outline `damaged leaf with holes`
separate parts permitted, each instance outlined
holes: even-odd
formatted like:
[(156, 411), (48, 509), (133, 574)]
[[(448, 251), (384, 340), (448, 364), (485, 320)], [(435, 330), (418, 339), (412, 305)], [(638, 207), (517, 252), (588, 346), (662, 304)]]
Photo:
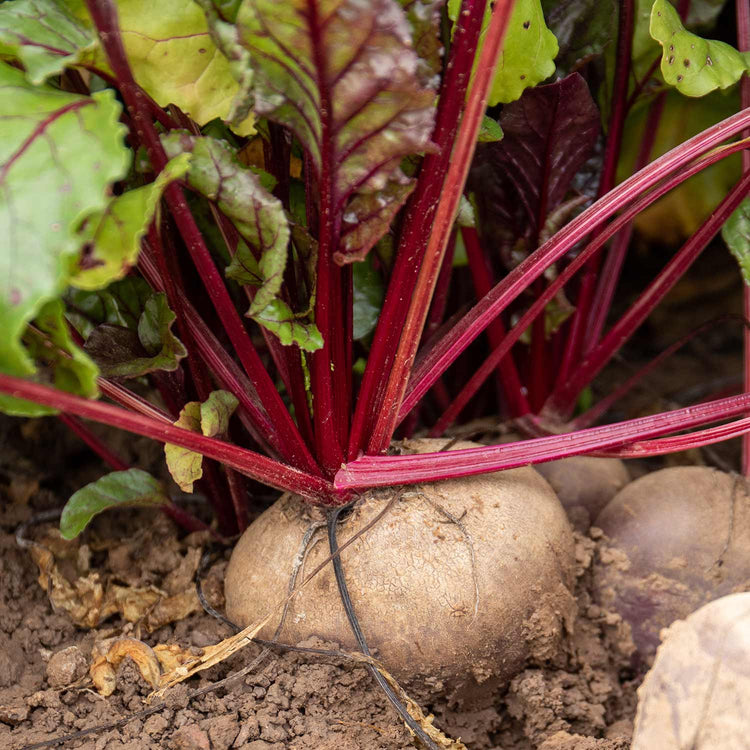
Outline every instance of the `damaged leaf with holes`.
[(662, 47), (661, 71), (666, 82), (686, 96), (702, 96), (716, 89), (724, 89), (736, 83), (750, 65), (750, 52), (740, 52), (724, 42), (704, 39), (686, 30), (683, 25), (676, 9), (666, 0), (655, 0), (651, 13), (650, 34)]

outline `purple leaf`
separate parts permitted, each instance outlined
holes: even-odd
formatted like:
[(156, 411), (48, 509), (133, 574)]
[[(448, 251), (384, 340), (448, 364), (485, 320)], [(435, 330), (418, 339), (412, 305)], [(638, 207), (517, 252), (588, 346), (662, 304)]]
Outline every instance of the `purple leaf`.
[(573, 178), (592, 152), (599, 132), (600, 115), (583, 77), (575, 73), (556, 83), (527, 90), (519, 100), (504, 107), (499, 121), (504, 133), (503, 141), (478, 147), (471, 185), (484, 187), (475, 191), (483, 222), (483, 232), (492, 241), (501, 240), (512, 246), (519, 238), (524, 240), (528, 249), (533, 250), (539, 243), (539, 236), (549, 215), (564, 199)]

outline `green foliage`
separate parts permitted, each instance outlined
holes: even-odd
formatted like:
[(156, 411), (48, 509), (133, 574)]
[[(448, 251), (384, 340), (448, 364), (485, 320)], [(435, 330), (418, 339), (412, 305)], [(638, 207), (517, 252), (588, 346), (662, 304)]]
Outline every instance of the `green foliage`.
[[(693, 233), (714, 209), (740, 177), (740, 157), (736, 154), (702, 171), (670, 192), (636, 217), (635, 224), (642, 236), (649, 240), (665, 244), (675, 244)], [(688, 98), (673, 90), (668, 93), (656, 135), (651, 159), (660, 156), (696, 134), (735, 113), (739, 107), (739, 97), (734, 93), (713, 92), (700, 99)], [(626, 122), (617, 179), (623, 179), (631, 172), (639, 150), (648, 116), (647, 108), (641, 107), (631, 113)]]
[(169, 307), (163, 292), (149, 296), (139, 317), (136, 329), (103, 323), (92, 330), (85, 343), (85, 349), (98, 365), (104, 377), (134, 378), (157, 370), (174, 371), (187, 353), (184, 346), (171, 330), (176, 317)]
[(135, 468), (124, 471), (112, 472), (78, 490), (70, 497), (63, 510), (60, 522), (61, 535), (66, 539), (73, 539), (81, 533), (96, 515), (107, 509), (130, 507), (158, 507), (168, 503), (169, 499), (162, 483), (143, 470)]
[[(0, 234), (5, 240), (0, 252), (5, 272), (0, 282), (0, 371), (19, 376), (33, 375), (37, 371), (34, 359), (22, 339), (28, 323), (39, 314), (45, 304), (61, 295), (74, 269), (82, 241), (79, 229), (83, 221), (106, 208), (110, 185), (125, 174), (130, 155), (123, 144), (124, 129), (119, 123), (120, 108), (111, 91), (102, 91), (89, 98), (67, 93), (46, 85), (31, 86), (22, 72), (0, 62), (0, 107), (5, 118), (4, 136), (0, 143), (0, 186), (4, 194), (0, 206)], [(85, 388), (80, 392), (90, 396), (92, 389)], [(38, 407), (29, 407), (38, 414)]]
[[(436, 78), (432, 66), (437, 64), (439, 40), (427, 40), (428, 28), (435, 32), (439, 2), (414, 2), (408, 9), (424, 21), (414, 27), (414, 43), (408, 19), (396, 0), (373, 0), (364, 4), (353, 0), (322, 0), (311, 13), (306, 0), (244, 0), (237, 13), (238, 41), (250, 56), (243, 58), (233, 45), (225, 50), (237, 67), (245, 59), (253, 66), (252, 84), (246, 96), (253, 101), (256, 114), (290, 128), (306, 150), (319, 180), (323, 181), (337, 212), (367, 217), (352, 235), (346, 231), (335, 260), (340, 263), (362, 258), (386, 230), (396, 211), (407, 197), (411, 182), (399, 167), (402, 157), (428, 150), (433, 122)], [(208, 19), (216, 33), (228, 33), (209, 10)], [(420, 60), (412, 46), (431, 48), (427, 61)], [(270, 310), (255, 318), (268, 321)], [(345, 205), (354, 192), (353, 205)]]
[(737, 261), (745, 284), (750, 285), (750, 198), (745, 198), (725, 223), (722, 229), (722, 236), (730, 251)]
[[(193, 155), (187, 179), (190, 186), (215, 203), (233, 223), (246, 242), (253, 247), (259, 256), (255, 269), (254, 282), (247, 279), (243, 281), (258, 287), (247, 315), (254, 317), (276, 298), (280, 291), (287, 260), (287, 247), (290, 234), (282, 203), (263, 187), (258, 176), (239, 162), (234, 152), (222, 141), (206, 137), (197, 137), (184, 133), (172, 133), (161, 138), (166, 151), (171, 156), (184, 152)], [(253, 255), (246, 247), (246, 255)]]
[(254, 319), (277, 336), (283, 345), (287, 346), (295, 344), (305, 351), (312, 352), (319, 350), (323, 345), (322, 335), (316, 325), (309, 320), (309, 316), (305, 313), (296, 315), (283, 300), (277, 299), (268, 305), (259, 313), (255, 315)]
[(750, 53), (741, 53), (726, 43), (713, 40), (705, 40), (685, 29), (675, 8), (666, 0), (655, 0), (651, 11), (650, 34), (663, 48), (661, 64), (661, 71), (665, 81), (686, 96), (699, 97), (719, 88), (723, 89), (735, 84), (750, 65)]
[(558, 75), (565, 74), (579, 69), (582, 64), (602, 55), (608, 47), (616, 46), (617, 26), (617, 0), (542, 0), (542, 7), (547, 24), (557, 39), (559, 46), (559, 52), (556, 59)]
[(112, 283), (105, 289), (91, 291), (69, 288), (64, 297), (66, 305), (66, 317), (84, 339), (88, 338), (92, 331), (97, 325), (106, 324), (128, 328), (135, 330), (146, 303), (153, 291), (144, 280), (137, 276), (130, 276), (124, 279)]
[[(228, 430), (230, 417), (238, 405), (237, 399), (230, 392), (219, 390), (211, 393), (205, 402), (188, 402), (183, 408), (175, 425), (210, 437), (223, 436)], [(174, 480), (184, 492), (192, 493), (194, 482), (202, 477), (202, 464), (203, 458), (201, 454), (167, 442), (164, 447), (167, 465)]]
[(363, 339), (374, 331), (382, 305), (385, 291), (381, 275), (374, 267), (369, 255), (362, 263), (353, 264), (353, 336), (355, 340)]
[(80, 233), (83, 243), (91, 248), (87, 267), (80, 267), (70, 280), (70, 284), (81, 289), (89, 290), (102, 288), (110, 282), (123, 277), (136, 262), (140, 251), (141, 240), (151, 221), (164, 190), (171, 181), (181, 178), (187, 171), (190, 159), (189, 154), (184, 154), (169, 162), (153, 183), (130, 190), (112, 199), (103, 211), (88, 218)]
[[(88, 397), (98, 396), (97, 378), (99, 370), (90, 357), (73, 343), (63, 315), (63, 306), (61, 300), (50, 300), (44, 304), (34, 319), (33, 324), (27, 327), (21, 340), (27, 357), (33, 362), (35, 380), (52, 385), (61, 390)], [(0, 410), (10, 415), (31, 417), (53, 414), (55, 410), (31, 402), (0, 395)]]
[(55, 0), (16, 0), (0, 4), (0, 57), (20, 60), (25, 69), (28, 80), (35, 85), (43, 83), (48, 77), (62, 72), (65, 68), (92, 57), (97, 44), (94, 33), (77, 19), (70, 15), (64, 4)]
[(501, 127), (498, 122), (488, 116), (484, 116), (482, 120), (479, 133), (476, 142), (485, 143), (497, 142), (503, 139), (503, 132)]
[[(516, 0), (503, 44), (488, 100), (489, 106), (518, 100), (525, 89), (532, 87), (554, 74), (555, 70), (554, 60), (558, 52), (558, 43), (553, 33), (547, 28), (540, 0)], [(488, 0), (485, 11), (480, 38), (480, 46), (475, 55), (475, 68), (479, 57), (483, 40), (490, 22), (492, 2)], [(460, 6), (460, 0), (448, 0), (448, 14), (455, 23)]]
[(188, 152), (193, 158), (186, 178), (191, 187), (215, 203), (232, 222), (246, 242), (240, 242), (226, 272), (228, 277), (253, 288), (253, 299), (246, 315), (276, 334), (284, 345), (296, 344), (310, 352), (322, 347), (322, 339), (315, 325), (302, 314), (297, 316), (279, 296), (287, 263), (290, 229), (282, 203), (263, 186), (264, 178), (240, 163), (235, 154), (225, 142), (207, 137), (197, 137), (184, 133), (172, 133), (161, 138), (166, 151), (171, 156)]
[[(191, 0), (116, 0), (123, 43), (137, 83), (161, 106), (174, 103), (201, 125), (217, 117), (226, 117), (239, 86), (232, 76), (226, 59), (217, 49), (211, 37), (202, 10)], [(69, 7), (80, 21), (90, 27), (91, 23), (83, 0), (66, 0)], [(94, 66), (106, 72), (111, 72), (103, 52), (99, 49), (93, 61)], [(252, 117), (234, 128), (239, 134), (248, 135), (254, 132)]]

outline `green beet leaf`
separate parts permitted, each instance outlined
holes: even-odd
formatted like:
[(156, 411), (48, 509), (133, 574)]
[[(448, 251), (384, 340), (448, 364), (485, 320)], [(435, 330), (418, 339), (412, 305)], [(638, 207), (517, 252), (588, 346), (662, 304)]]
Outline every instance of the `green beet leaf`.
[[(183, 492), (193, 493), (194, 482), (199, 480), (202, 476), (202, 455), (186, 448), (169, 443), (165, 443), (164, 448), (166, 461), (168, 469), (174, 480)], [(189, 402), (182, 408), (178, 419), (173, 425), (195, 432), (201, 432), (201, 417), (200, 402)]]
[[(518, 99), (526, 88), (532, 87), (554, 74), (558, 45), (557, 40), (546, 24), (540, 0), (517, 0), (514, 6), (498, 62), (488, 99), (488, 105), (492, 106), (501, 103), (508, 103)], [(490, 22), (492, 1), (488, 0), (480, 34), (480, 45), (475, 57), (475, 68), (478, 61), (484, 37)], [(448, 0), (448, 14), (455, 23), (461, 4), (460, 0)]]
[(489, 143), (501, 141), (504, 135), (501, 127), (498, 122), (488, 116), (484, 116), (480, 125), (480, 130), (477, 138), (477, 142), (482, 143)]
[(618, 13), (616, 0), (542, 0), (542, 6), (547, 23), (558, 41), (559, 51), (556, 60), (558, 74), (566, 74), (578, 69), (587, 62), (602, 55), (608, 47), (616, 47)]
[(316, 325), (310, 321), (308, 314), (295, 314), (283, 300), (277, 298), (253, 318), (276, 335), (284, 346), (295, 344), (305, 351), (312, 352), (322, 349), (323, 343), (322, 335)]
[(282, 203), (263, 187), (258, 176), (239, 162), (234, 152), (222, 141), (205, 137), (197, 137), (184, 133), (173, 133), (161, 138), (165, 148), (170, 157), (182, 152), (192, 154), (192, 161), (187, 177), (190, 186), (214, 202), (233, 223), (242, 236), (257, 252), (257, 277), (259, 284), (247, 281), (257, 287), (248, 315), (254, 318), (276, 298), (282, 285), (290, 233)]
[(79, 535), (97, 514), (112, 508), (135, 507), (158, 507), (169, 503), (169, 499), (162, 483), (141, 469), (134, 468), (124, 471), (112, 472), (76, 491), (68, 500), (63, 510), (60, 521), (60, 529), (62, 537), (69, 540)]
[(249, 115), (254, 105), (253, 83), (254, 73), (248, 51), (242, 46), (238, 32), (234, 22), (242, 0), (234, 0), (229, 4), (223, 0), (194, 0), (204, 11), (211, 37), (217, 48), (227, 60), (228, 68), (237, 83), (238, 88), (226, 116), (227, 122), (237, 128)]
[[(172, 102), (200, 124), (204, 124), (217, 117), (226, 118), (238, 89), (226, 59), (218, 50), (211, 37), (202, 9), (192, 0), (116, 0), (123, 43), (137, 83), (163, 107)], [(66, 0), (78, 19), (90, 27), (91, 21), (86, 10), (84, 0)], [(243, 136), (254, 133), (252, 116), (248, 118), (234, 129)], [(104, 53), (99, 50), (93, 63), (99, 69), (110, 71)]]
[(107, 324), (135, 330), (146, 303), (153, 292), (145, 280), (137, 276), (130, 276), (112, 283), (105, 289), (91, 291), (69, 288), (64, 295), (66, 317), (84, 339), (88, 338), (94, 328), (98, 325)]
[(359, 340), (364, 338), (374, 331), (381, 310), (384, 297), (384, 284), (380, 273), (375, 269), (369, 256), (362, 263), (358, 263), (353, 266), (353, 339)]
[[(205, 402), (188, 402), (183, 408), (175, 425), (211, 437), (223, 436), (227, 433), (231, 416), (238, 404), (237, 399), (227, 391), (219, 390), (211, 393)], [(174, 480), (184, 492), (192, 493), (194, 482), (202, 477), (202, 464), (203, 458), (201, 454), (167, 442), (164, 447), (167, 465)]]
[(650, 34), (662, 47), (661, 71), (665, 81), (686, 96), (700, 97), (716, 89), (723, 89), (735, 84), (750, 65), (750, 53), (741, 53), (726, 43), (713, 40), (705, 40), (685, 29), (675, 8), (666, 0), (655, 0), (651, 10)]
[(150, 296), (146, 302), (135, 329), (105, 323), (95, 327), (87, 338), (84, 348), (96, 363), (105, 377), (120, 377), (127, 378), (138, 377), (157, 370), (175, 371), (180, 360), (186, 356), (186, 349), (172, 331), (176, 316), (169, 307), (164, 293), (157, 293)]
[[(649, 240), (668, 245), (677, 245), (696, 231), (741, 177), (741, 157), (737, 154), (726, 158), (693, 176), (637, 216), (634, 223), (640, 234)], [(668, 93), (651, 155), (655, 159), (698, 133), (737, 112), (740, 106), (737, 90), (729, 92), (715, 91), (699, 99), (690, 99), (672, 88)], [(628, 116), (625, 127), (618, 171), (618, 182), (630, 175), (642, 141), (648, 113), (647, 107), (639, 107)]]
[[(91, 398), (98, 396), (97, 379), (99, 371), (92, 359), (73, 342), (63, 315), (63, 306), (61, 300), (51, 300), (43, 305), (31, 325), (27, 326), (21, 340), (26, 356), (32, 364), (33, 380), (50, 385), (67, 392)], [(0, 410), (10, 415), (33, 417), (57, 413), (54, 409), (38, 404), (0, 394)], [(15, 374), (29, 376), (27, 372), (19, 369)]]
[(130, 156), (123, 142), (124, 129), (118, 121), (121, 110), (111, 91), (103, 91), (87, 98), (45, 86), (33, 87), (22, 72), (0, 62), (0, 109), (4, 115), (3, 137), (0, 141), (0, 182), (3, 198), (0, 202), (0, 236), (4, 238), (0, 251), (4, 271), (0, 285), (0, 371), (19, 376), (34, 375), (36, 367), (22, 340), (28, 324), (48, 302), (60, 296), (67, 284), (79, 251), (81, 240), (78, 230), (83, 220), (106, 207), (110, 185), (125, 174)]
[(730, 251), (739, 264), (742, 276), (746, 285), (750, 285), (750, 198), (746, 198), (731, 215), (722, 228), (722, 236)]
[(91, 249), (87, 259), (91, 267), (81, 268), (70, 278), (70, 284), (81, 289), (89, 290), (102, 288), (112, 281), (122, 278), (136, 262), (140, 251), (140, 242), (150, 223), (164, 190), (170, 182), (180, 178), (187, 172), (190, 159), (190, 154), (183, 154), (168, 163), (152, 184), (130, 190), (121, 195), (111, 199), (105, 210), (89, 218), (81, 232), (82, 241)]
[(92, 56), (97, 42), (92, 30), (70, 15), (63, 3), (55, 0), (15, 0), (0, 5), (0, 57), (19, 60), (24, 66), (28, 80), (35, 85), (42, 84), (49, 76), (61, 73), (66, 68)]

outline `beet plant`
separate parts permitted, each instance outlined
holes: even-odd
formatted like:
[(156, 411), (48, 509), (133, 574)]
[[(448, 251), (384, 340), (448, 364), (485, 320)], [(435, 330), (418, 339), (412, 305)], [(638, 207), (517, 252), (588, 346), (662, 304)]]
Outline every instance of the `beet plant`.
[[(562, 0), (173, 0), (11, 0), (0, 7), (2, 284), (0, 294), (0, 408), (18, 417), (57, 414), (116, 470), (74, 494), (63, 511), (61, 532), (71, 538), (106, 507), (157, 505), (188, 529), (201, 525), (172, 498), (167, 484), (118, 458), (85, 422), (99, 422), (164, 442), (167, 467), (181, 491), (205, 494), (225, 537), (245, 530), (257, 482), (289, 493), (299, 521), (316, 505), (326, 510), (335, 577), (359, 648), (368, 649), (354, 610), (363, 608), (375, 559), (359, 567), (364, 577), (349, 597), (344, 572), (362, 553), (338, 553), (336, 518), (358, 500), (431, 509), (427, 527), (452, 526), (441, 561), (460, 559), (465, 569), (436, 600), (405, 610), (417, 598), (413, 587), (396, 596), (381, 570), (374, 614), (399, 609), (399, 623), (437, 621), (435, 635), (457, 645), (451, 673), (422, 675), (442, 690), (470, 669), (478, 684), (534, 651), (516, 629), (541, 603), (564, 620), (573, 548), (556, 499), (541, 524), (503, 493), (538, 476), (518, 467), (583, 454), (618, 457), (657, 455), (740, 436), (750, 431), (750, 391), (628, 421), (593, 426), (639, 376), (588, 406), (589, 385), (721, 230), (747, 281), (749, 172), (738, 165), (750, 119), (746, 81), (750, 27), (747, 2), (736, 2), (737, 45), (702, 37), (735, 10), (706, 0), (579, 3)], [(665, 205), (672, 220), (663, 226), (684, 243), (624, 314), (611, 315), (634, 227)], [(453, 422), (479, 414), (510, 420), (528, 439), (501, 445), (395, 444), (394, 437), (448, 434)], [(463, 644), (477, 617), (490, 630), (488, 578), (523, 586), (495, 641)], [(395, 570), (424, 543), (404, 519), (385, 556)], [(275, 537), (267, 520), (254, 546), (254, 570), (286, 544), (290, 566), (298, 548)], [(680, 143), (670, 142), (669, 124), (682, 117), (697, 127)], [(521, 559), (500, 531), (480, 540), (481, 527), (512, 529)], [(380, 654), (389, 655), (389, 632), (374, 635)], [(348, 634), (332, 625), (329, 634), (346, 643)]]

